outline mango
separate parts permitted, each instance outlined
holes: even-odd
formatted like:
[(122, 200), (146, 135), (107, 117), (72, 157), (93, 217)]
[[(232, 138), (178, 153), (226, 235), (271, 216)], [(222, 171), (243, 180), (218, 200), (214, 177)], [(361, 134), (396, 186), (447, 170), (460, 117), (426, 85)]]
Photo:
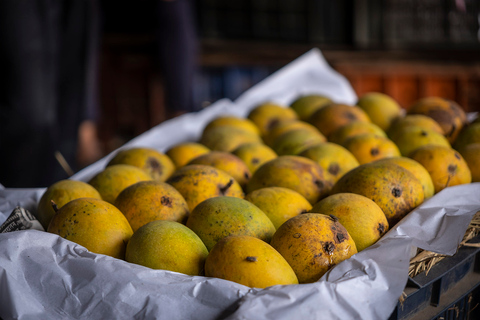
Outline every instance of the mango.
[(251, 202), (263, 211), (273, 223), (277, 230), (284, 222), (293, 217), (311, 211), (312, 206), (302, 195), (295, 191), (287, 188), (279, 187), (267, 187), (252, 191), (245, 196), (245, 200)]
[(329, 137), (329, 141), (337, 144), (342, 145), (350, 138), (357, 135), (368, 133), (373, 134), (380, 137), (387, 137), (386, 133), (378, 126), (370, 122), (365, 122), (360, 121), (356, 122), (353, 122), (341, 127), (333, 132)]
[(389, 225), (386, 217), (381, 208), (372, 200), (364, 196), (352, 193), (339, 193), (326, 197), (313, 206), (310, 212), (336, 216), (341, 224), (348, 232), (354, 241), (358, 252), (362, 251), (377, 242), (389, 229)]
[(178, 169), (186, 165), (193, 159), (199, 156), (210, 152), (210, 149), (203, 145), (199, 143), (195, 142), (184, 142), (175, 145), (171, 147), (166, 151), (166, 155), (169, 156), (175, 165), (176, 169)]
[(85, 197), (92, 198), (101, 199), (101, 196), (97, 190), (92, 186), (82, 181), (70, 180), (61, 180), (49, 186), (43, 194), (37, 206), (37, 218), (44, 228), (47, 229), (51, 219), (55, 214), (55, 210), (53, 206), (52, 201), (57, 208), (58, 209), (62, 207), (67, 203), (72, 200)]
[(258, 288), (264, 288), (276, 285), (298, 284), (298, 280), (293, 270), (285, 259), (271, 246), (267, 243), (261, 240), (251, 236), (229, 236), (220, 240), (212, 249), (206, 259), (205, 266), (205, 275), (209, 277), (215, 277), (235, 282), (249, 287)]
[(292, 218), (285, 222), (275, 233), (270, 244), (274, 248), (282, 255), (292, 268), (297, 276), (299, 283), (310, 283), (318, 281), (329, 269), (357, 253), (356, 245), (348, 232), (334, 216), (327, 216), (322, 214), (312, 213), (307, 213)]
[(368, 163), (380, 159), (392, 157), (396, 157), (401, 155), (400, 151), (396, 144), (388, 138), (379, 136), (371, 133), (366, 133), (351, 137), (344, 143), (344, 147), (353, 154), (360, 164)]
[(125, 216), (129, 222), (134, 232), (144, 225), (152, 221), (161, 220), (166, 220), (180, 222), (185, 222), (189, 214), (188, 204), (180, 193), (173, 187), (165, 182), (153, 181), (141, 181), (126, 188), (119, 194), (114, 202), (114, 204)]
[(152, 221), (141, 227), (135, 232), (128, 243), (126, 250), (126, 261), (148, 267), (154, 269), (159, 269), (172, 271), (194, 276), (204, 275), (204, 266), (208, 253), (207, 249), (201, 240), (194, 232), (184, 225), (174, 221), (160, 220), (162, 221)]
[(203, 241), (209, 251), (213, 248), (216, 243), (223, 238), (232, 235), (248, 235), (258, 238), (269, 243), (276, 229), (273, 224), (263, 211), (253, 204), (243, 199), (234, 197), (224, 196), (207, 199), (196, 206), (191, 213), (185, 225), (195, 232)]
[(263, 143), (258, 142), (256, 143), (251, 143), (243, 144), (231, 152), (241, 159), (245, 163), (252, 174), (262, 165), (266, 162), (276, 158), (277, 154), (268, 146)]
[(136, 147), (118, 151), (112, 159), (108, 162), (107, 167), (113, 165), (122, 164), (131, 165), (142, 169), (150, 175), (155, 180), (163, 182), (168, 179), (175, 169), (175, 166), (173, 162), (168, 156), (161, 152), (151, 148), (141, 147)]
[(296, 98), (290, 105), (290, 106), (297, 114), (300, 120), (306, 121), (314, 112), (328, 104), (333, 103), (331, 99), (326, 96), (318, 94), (307, 94), (309, 95), (304, 95)]
[(230, 152), (243, 144), (247, 143), (258, 142), (263, 142), (260, 136), (251, 132), (231, 126), (218, 126), (203, 132), (200, 138), (199, 142), (207, 147), (212, 150)]
[(414, 126), (409, 126), (398, 131), (396, 135), (392, 139), (398, 147), (400, 151), (403, 156), (407, 156), (416, 149), (422, 146), (427, 145), (440, 145), (450, 147), (450, 144), (447, 138), (443, 135), (425, 128)]
[(295, 155), (301, 152), (307, 148), (314, 145), (321, 143), (326, 142), (326, 138), (319, 132), (313, 132), (309, 130), (301, 129), (297, 129), (286, 132), (279, 136), (274, 140), (272, 144), (272, 148), (279, 156), (284, 155)]
[(283, 121), (298, 119), (298, 116), (294, 110), (286, 106), (271, 102), (265, 102), (256, 106), (251, 110), (247, 116), (247, 118), (253, 122), (259, 129), (262, 137), (272, 128), (277, 124)]
[(243, 198), (244, 194), (242, 188), (234, 178), (225, 172), (214, 167), (205, 165), (187, 165), (177, 170), (167, 182), (180, 192), (186, 201), (188, 205), (190, 212), (201, 202), (212, 197), (225, 196), (229, 196)]
[(375, 124), (383, 130), (388, 130), (392, 122), (403, 115), (403, 110), (395, 99), (386, 94), (378, 92), (368, 92), (359, 97), (356, 105), (357, 105), (366, 112), (370, 119)]
[(78, 198), (69, 202), (59, 209), (50, 222), (47, 231), (58, 235), (63, 238), (83, 246), (92, 252), (111, 256), (120, 259), (124, 259), (125, 255), (126, 245), (133, 234), (132, 228), (123, 214), (113, 205), (103, 200), (91, 198)]

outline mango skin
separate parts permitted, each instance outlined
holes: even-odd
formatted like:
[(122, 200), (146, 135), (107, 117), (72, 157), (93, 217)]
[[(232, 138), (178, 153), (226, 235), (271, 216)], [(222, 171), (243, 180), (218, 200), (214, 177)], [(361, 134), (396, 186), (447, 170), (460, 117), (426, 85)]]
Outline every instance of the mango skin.
[(377, 160), (377, 163), (383, 163), (381, 162), (390, 163), (388, 162), (394, 163), (406, 169), (412, 173), (421, 183), (423, 187), (424, 193), (424, 198), (427, 199), (433, 196), (435, 192), (433, 182), (431, 177), (428, 171), (418, 162), (410, 158), (401, 156), (402, 157), (396, 157), (388, 158)]
[(62, 207), (67, 203), (72, 200), (85, 197), (91, 198), (102, 199), (98, 191), (92, 186), (82, 181), (70, 180), (60, 180), (49, 186), (42, 196), (38, 204), (37, 211), (37, 218), (44, 228), (46, 230), (51, 219), (55, 214), (51, 201), (54, 201), (58, 209)]
[(308, 158), (316, 162), (324, 169), (324, 173), (328, 181), (332, 181), (332, 185), (342, 177), (345, 173), (358, 166), (359, 166), (359, 163), (352, 153), (343, 147), (334, 143), (326, 142), (308, 148), (299, 154), (300, 156)]
[(469, 145), (475, 143), (480, 143), (480, 122), (474, 122), (463, 128), (460, 132), (453, 144), (454, 148), (461, 153), (462, 153), (465, 148)]
[(419, 180), (409, 171), (402, 167), (392, 163), (384, 163), (370, 162), (372, 163), (363, 164), (344, 175), (332, 188), (331, 194), (344, 193), (354, 193), (362, 195), (374, 201), (382, 210), (386, 215), (390, 228), (398, 222), (412, 210), (424, 201), (424, 194), (423, 187)]
[(397, 135), (399, 131), (406, 127), (415, 126), (421, 127), (438, 133), (444, 135), (444, 132), (442, 128), (435, 120), (428, 116), (420, 114), (407, 114), (406, 116), (396, 119), (391, 125), (387, 132), (388, 137), (393, 140), (396, 135)]
[(111, 159), (107, 165), (107, 167), (112, 165), (123, 164), (132, 165), (142, 169), (145, 171), (155, 180), (163, 182), (168, 179), (175, 169), (175, 166), (173, 162), (168, 156), (161, 152), (151, 148), (141, 147), (137, 147), (133, 148), (118, 151), (116, 155)]
[(248, 143), (240, 146), (231, 152), (241, 159), (245, 163), (252, 174), (263, 164), (273, 159), (277, 158), (278, 155), (268, 146), (263, 143)]
[(307, 120), (314, 112), (323, 107), (333, 102), (331, 99), (323, 95), (317, 94), (310, 94), (301, 96), (294, 100), (290, 105), (290, 106), (297, 114), (300, 120)]
[(470, 170), (465, 160), (458, 151), (448, 147), (435, 145), (427, 145), (417, 149), (410, 154), (409, 157), (418, 162), (428, 170), (434, 184), (435, 194), (447, 187), (452, 186), (471, 183), (472, 179)]
[(293, 270), (285, 259), (271, 246), (267, 243), (254, 237), (248, 236), (230, 236), (224, 238), (217, 243), (210, 252), (205, 263), (205, 275), (208, 277), (214, 277), (232, 281), (249, 287), (260, 288), (264, 288), (276, 285), (281, 285), (298, 284), (298, 280)]
[(103, 200), (113, 204), (116, 198), (119, 194), (122, 191), (127, 187), (135, 183), (142, 181), (149, 181), (153, 179), (147, 172), (135, 166), (122, 164), (108, 166), (102, 171), (96, 174), (88, 183), (94, 187), (100, 194)]
[(397, 133), (392, 139), (398, 147), (402, 155), (403, 156), (408, 157), (408, 155), (416, 149), (422, 146), (427, 145), (440, 145), (444, 146), (449, 147), (451, 146), (447, 138), (443, 135), (425, 128), (420, 127), (416, 126), (410, 126), (399, 130)]
[(398, 118), (402, 116), (402, 109), (398, 103), (398, 102), (388, 95), (378, 92), (370, 92), (362, 95), (357, 102), (357, 105), (365, 111), (373, 123), (377, 125), (383, 130), (388, 130), (388, 129), (393, 121)]
[(304, 150), (309, 147), (321, 143), (326, 142), (326, 138), (319, 132), (315, 132), (307, 129), (302, 129), (300, 128), (283, 133), (274, 140), (272, 145), (272, 149), (279, 155), (296, 155)]
[(480, 143), (473, 143), (468, 145), (462, 149), (461, 154), (466, 162), (471, 172), (472, 180), (472, 182), (480, 182)]
[(360, 195), (352, 193), (338, 193), (323, 199), (313, 206), (310, 212), (328, 215), (333, 214), (346, 229), (354, 241), (359, 252), (367, 248), (377, 242), (389, 229), (389, 225), (385, 215), (379, 206), (370, 199)]
[(259, 129), (250, 119), (244, 118), (239, 117), (231, 115), (222, 115), (213, 119), (209, 122), (207, 124), (203, 130), (205, 132), (215, 127), (226, 126), (230, 126), (238, 128), (252, 133), (257, 135), (261, 134)]
[(243, 188), (251, 177), (251, 173), (247, 165), (243, 162), (244, 161), (232, 153), (221, 151), (212, 151), (206, 154), (201, 155), (191, 160), (188, 164), (194, 164), (207, 165), (212, 166), (218, 169), (222, 170), (232, 176), (240, 185)]
[(259, 129), (262, 137), (266, 135), (270, 129), (280, 122), (298, 119), (298, 116), (294, 110), (288, 107), (280, 105), (275, 103), (269, 102), (265, 102), (255, 107), (251, 110), (247, 116), (247, 118), (253, 122)]
[(193, 230), (202, 240), (205, 244), (208, 250), (211, 250), (218, 241), (226, 236), (235, 235), (247, 235), (256, 237), (269, 243), (275, 231), (274, 225), (262, 210), (246, 200), (234, 197), (223, 196), (208, 199), (197, 205), (190, 215), (187, 221), (186, 226)]
[(260, 136), (251, 132), (236, 127), (230, 126), (218, 126), (203, 132), (200, 138), (199, 143), (203, 144), (208, 148), (212, 150), (219, 151), (231, 152), (235, 149), (243, 144), (247, 143), (258, 142), (263, 142)]
[(168, 220), (182, 223), (185, 222), (189, 214), (188, 204), (180, 193), (173, 187), (167, 183), (156, 181), (141, 181), (130, 186), (124, 189), (117, 197), (114, 204), (125, 216), (129, 222), (134, 232), (144, 225), (152, 221), (161, 220)]
[(358, 121), (371, 122), (371, 121), (367, 114), (360, 107), (333, 103), (335, 104), (330, 104), (318, 110), (312, 114), (308, 120), (308, 122), (315, 126), (327, 139), (330, 139), (330, 135), (339, 128), (350, 123)]
[(92, 198), (80, 198), (71, 201), (58, 210), (56, 214), (50, 222), (47, 231), (74, 242), (85, 247), (90, 251), (95, 253), (108, 255), (120, 259), (124, 259), (125, 255), (126, 245), (133, 234), (133, 230), (124, 215), (113, 205), (105, 201)]
[(321, 134), (319, 130), (314, 126), (305, 121), (303, 121), (292, 119), (293, 120), (283, 121), (278, 123), (273, 126), (263, 137), (264, 143), (271, 147), (272, 147), (274, 142), (277, 137), (287, 132), (298, 129), (303, 129), (311, 131), (312, 133), (316, 133)]
[(285, 221), (297, 215), (309, 212), (312, 208), (312, 206), (302, 195), (295, 191), (287, 188), (277, 187), (268, 187), (255, 190), (245, 196), (245, 200), (249, 201), (261, 209), (269, 218), (273, 223), (277, 230)]
[(378, 136), (374, 134), (370, 133), (367, 133), (354, 136), (349, 139), (344, 143), (344, 147), (352, 153), (356, 158), (360, 164), (364, 164), (380, 159), (392, 157), (396, 157), (401, 155), (400, 151), (396, 144), (391, 140), (385, 137)]
[(244, 198), (244, 193), (242, 188), (234, 178), (223, 171), (211, 166), (201, 165), (187, 165), (177, 170), (170, 178), (167, 182), (180, 192), (186, 201), (188, 205), (190, 212), (200, 203), (205, 200), (213, 197), (224, 196), (229, 196), (241, 198)]
[(446, 99), (438, 97), (425, 97), (417, 101), (408, 109), (407, 114), (422, 114), (430, 117), (436, 121), (442, 128), (445, 136), (451, 144), (453, 143), (461, 130), (466, 125), (467, 121), (466, 113), (456, 102)]
[(208, 250), (198, 236), (191, 230), (179, 222), (162, 220), (163, 221), (153, 221), (143, 226), (136, 231), (131, 238), (127, 246), (125, 260), (129, 262), (145, 266), (154, 269), (159, 269), (172, 271), (194, 276), (203, 275), (205, 261), (208, 254)]
[(180, 143), (175, 145), (171, 147), (166, 151), (166, 155), (169, 156), (175, 165), (176, 169), (178, 169), (186, 165), (193, 159), (199, 156), (210, 152), (210, 149), (203, 145), (199, 143), (195, 142), (186, 142)]
[(332, 186), (332, 182), (326, 180), (322, 169), (315, 161), (299, 156), (286, 155), (280, 156), (262, 165), (252, 176), (246, 187), (246, 192), (249, 193), (255, 190), (266, 187), (282, 187), (289, 188), (299, 193), (307, 199), (312, 204), (316, 202), (328, 194)]
[(371, 122), (356, 121), (343, 126), (333, 132), (329, 137), (329, 141), (337, 144), (342, 145), (350, 138), (357, 135), (368, 133), (373, 134), (380, 137), (387, 137), (386, 133), (378, 126)]
[(314, 213), (307, 213), (291, 218), (280, 227), (275, 233), (270, 244), (285, 258), (292, 268), (297, 276), (299, 283), (310, 283), (318, 281), (329, 269), (344, 260), (349, 258), (358, 252), (355, 243), (347, 231), (335, 217)]

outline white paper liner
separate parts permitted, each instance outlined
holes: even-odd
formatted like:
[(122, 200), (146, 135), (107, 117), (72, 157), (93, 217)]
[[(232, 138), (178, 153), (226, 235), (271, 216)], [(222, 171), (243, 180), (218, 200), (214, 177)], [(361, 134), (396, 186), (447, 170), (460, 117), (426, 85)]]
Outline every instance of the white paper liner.
[[(31, 230), (0, 234), (0, 317), (4, 319), (56, 319), (60, 318), (117, 319), (300, 319), (387, 319), (395, 307), (408, 278), (408, 267), (412, 243), (420, 248), (446, 254), (454, 254), (472, 217), (480, 208), (480, 183), (446, 188), (412, 212), (377, 243), (331, 269), (317, 283), (253, 289), (225, 280), (202, 277), (192, 277), (168, 271), (154, 270), (109, 257), (89, 252), (83, 247), (52, 234)], [(314, 49), (246, 92), (234, 102), (224, 99), (199, 112), (184, 115), (166, 122), (144, 133), (121, 147), (148, 146), (163, 151), (180, 141), (196, 141), (208, 121), (221, 114), (233, 114), (244, 116), (257, 104), (269, 100), (288, 105), (298, 94), (315, 93), (325, 94), (340, 102), (353, 104), (357, 99), (347, 80), (328, 66), (318, 49)], [(0, 224), (4, 221), (16, 206), (22, 206), (35, 214), (37, 203), (45, 189), (4, 189), (0, 188)], [(76, 174), (71, 178), (85, 181), (104, 168), (113, 153)]]

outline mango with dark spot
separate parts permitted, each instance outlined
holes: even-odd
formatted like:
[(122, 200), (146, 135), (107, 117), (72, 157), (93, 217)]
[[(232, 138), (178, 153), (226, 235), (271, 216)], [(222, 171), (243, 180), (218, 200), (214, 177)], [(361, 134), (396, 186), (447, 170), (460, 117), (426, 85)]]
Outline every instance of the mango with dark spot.
[(299, 193), (308, 200), (311, 204), (315, 203), (320, 199), (328, 195), (333, 182), (327, 180), (324, 174), (324, 170), (313, 160), (298, 156), (286, 155), (274, 159), (262, 165), (253, 175), (246, 187), (246, 192), (248, 193), (261, 188), (278, 186), (291, 189)]
[(371, 121), (367, 114), (360, 107), (334, 103), (335, 104), (330, 104), (314, 112), (307, 121), (312, 124), (329, 140), (331, 134), (341, 127), (350, 123), (359, 121), (366, 122), (371, 122)]
[(189, 212), (188, 204), (181, 194), (172, 186), (164, 182), (154, 181), (142, 181), (128, 187), (121, 192), (115, 200), (114, 204), (125, 216), (131, 225), (134, 232), (141, 227), (149, 222), (159, 220), (165, 220), (174, 221), (182, 223), (186, 222)]
[(466, 162), (459, 152), (449, 147), (434, 145), (427, 145), (413, 151), (409, 157), (418, 162), (429, 172), (433, 182), (435, 193), (437, 193), (447, 187), (452, 186), (471, 183), (472, 179), (471, 172)]
[(447, 147), (451, 146), (447, 138), (443, 135), (429, 129), (416, 126), (410, 126), (401, 129), (396, 133), (392, 139), (398, 147), (402, 155), (406, 157), (412, 152), (416, 149), (422, 146), (427, 145), (442, 145)]
[(207, 165), (212, 166), (218, 169), (222, 170), (232, 176), (240, 185), (243, 189), (245, 187), (251, 176), (251, 172), (243, 160), (231, 153), (223, 151), (211, 151), (211, 152), (201, 155), (191, 160), (188, 164), (196, 164)]
[[(364, 196), (352, 193), (339, 193), (330, 196), (322, 200), (313, 206), (311, 212), (329, 215), (333, 214), (336, 218), (346, 229), (354, 241), (359, 252), (377, 242), (389, 229), (389, 225), (386, 217), (382, 210), (374, 201)], [(344, 235), (341, 233), (337, 233), (337, 238), (340, 242)]]
[(357, 253), (356, 245), (346, 229), (342, 226), (340, 222), (326, 215), (313, 213), (306, 213), (292, 218), (285, 222), (275, 233), (270, 244), (285, 258), (295, 272), (300, 283), (311, 283), (320, 279), (330, 268)]
[(214, 277), (229, 280), (249, 287), (260, 288), (264, 288), (275, 285), (279, 285), (298, 284), (298, 280), (293, 270), (285, 259), (271, 246), (267, 243), (255, 237), (249, 236), (232, 236), (234, 235), (223, 238), (217, 243), (210, 252), (205, 263), (205, 275), (209, 277)]
[(268, 146), (261, 142), (256, 142), (252, 143), (248, 143), (240, 145), (239, 147), (232, 151), (232, 153), (241, 159), (245, 163), (252, 174), (263, 164), (277, 157), (277, 154)]
[(316, 162), (324, 169), (324, 173), (327, 181), (331, 181), (332, 185), (347, 172), (359, 165), (359, 163), (352, 153), (343, 147), (337, 144), (329, 142), (318, 144), (308, 148), (299, 154), (300, 156), (308, 158)]
[(178, 169), (170, 178), (167, 182), (180, 192), (186, 201), (188, 205), (190, 212), (201, 202), (212, 197), (225, 196), (229, 196), (243, 198), (244, 194), (242, 188), (239, 184), (232, 176), (225, 172), (214, 167), (205, 165), (191, 164)]
[(332, 194), (345, 193), (355, 193), (366, 197), (374, 201), (383, 211), (388, 221), (390, 228), (394, 225), (412, 210), (424, 201), (424, 193), (422, 184), (410, 171), (394, 163), (380, 162), (374, 161), (360, 166), (352, 170), (343, 176), (332, 188)]
[(372, 133), (365, 133), (363, 134), (356, 135), (350, 138), (344, 143), (344, 147), (353, 154), (360, 164), (368, 163), (380, 159), (401, 156), (400, 151), (394, 142), (388, 138), (379, 136)]
[(70, 201), (74, 199), (85, 197), (101, 199), (101, 196), (95, 188), (86, 182), (67, 179), (58, 181), (49, 186), (43, 194), (38, 204), (37, 211), (37, 218), (44, 228), (46, 230), (51, 219), (57, 210)]
[(133, 234), (133, 230), (124, 215), (113, 205), (103, 200), (91, 198), (79, 198), (69, 202), (59, 209), (50, 222), (47, 231), (58, 235), (68, 240), (72, 241), (85, 247), (90, 251), (95, 253), (108, 255), (123, 260), (125, 256), (126, 244)]
[(202, 240), (210, 251), (218, 241), (227, 236), (234, 235), (248, 235), (269, 242), (275, 231), (274, 225), (263, 211), (253, 204), (243, 199), (232, 197), (225, 196), (211, 198), (204, 201), (197, 205), (188, 218), (186, 226), (193, 230)]
[(294, 120), (298, 119), (298, 116), (294, 110), (286, 106), (271, 102), (265, 102), (256, 106), (251, 110), (247, 116), (247, 118), (253, 122), (259, 128), (262, 137), (266, 135), (270, 130), (278, 124), (284, 121)]
[(407, 111), (408, 114), (421, 114), (432, 118), (442, 127), (445, 137), (450, 141), (448, 142), (453, 143), (461, 130), (467, 124), (467, 119), (465, 111), (454, 101), (453, 101), (439, 97), (425, 97), (415, 102)]
[(116, 155), (111, 159), (107, 165), (108, 166), (119, 164), (126, 164), (135, 166), (142, 169), (148, 173), (154, 180), (163, 182), (167, 180), (176, 169), (175, 165), (169, 157), (163, 153), (152, 148), (140, 147), (131, 148), (118, 151)]

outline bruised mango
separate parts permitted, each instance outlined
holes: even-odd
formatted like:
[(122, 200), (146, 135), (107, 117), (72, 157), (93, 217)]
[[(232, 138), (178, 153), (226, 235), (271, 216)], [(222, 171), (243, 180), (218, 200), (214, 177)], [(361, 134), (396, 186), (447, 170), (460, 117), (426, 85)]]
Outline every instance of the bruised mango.
[(277, 124), (283, 121), (286, 121), (294, 119), (298, 119), (296, 112), (292, 109), (288, 107), (271, 102), (265, 102), (255, 107), (251, 110), (247, 116), (247, 118), (254, 122), (260, 130), (261, 136), (263, 136), (272, 128)]
[(333, 181), (326, 181), (322, 168), (314, 161), (303, 157), (286, 155), (287, 156), (280, 156), (262, 165), (252, 176), (246, 187), (246, 192), (249, 193), (255, 190), (266, 187), (283, 187), (291, 189), (299, 193), (308, 200), (311, 204), (315, 203), (320, 199), (327, 195), (331, 188)]
[(417, 149), (408, 156), (423, 165), (429, 173), (434, 184), (435, 194), (447, 187), (452, 186), (471, 183), (472, 178), (470, 170), (464, 159), (459, 152), (449, 147), (436, 145), (427, 145)]
[(188, 205), (184, 198), (177, 190), (167, 183), (155, 181), (141, 181), (130, 186), (124, 189), (117, 197), (114, 204), (125, 216), (129, 222), (134, 232), (144, 225), (152, 221), (159, 220), (167, 220), (181, 222), (185, 222), (189, 212)]
[(103, 200), (91, 198), (79, 198), (69, 202), (59, 209), (50, 222), (47, 231), (58, 235), (67, 240), (72, 241), (87, 248), (91, 252), (108, 255), (115, 258), (124, 259), (126, 246), (133, 233), (130, 225), (124, 215), (113, 205)]
[(389, 139), (385, 137), (378, 136), (374, 134), (370, 133), (366, 133), (351, 137), (344, 143), (344, 147), (348, 150), (353, 154), (360, 164), (364, 164), (380, 159), (399, 156), (401, 155), (400, 151), (394, 142)]
[(277, 230), (284, 222), (293, 217), (311, 211), (312, 206), (302, 195), (295, 191), (287, 188), (279, 187), (267, 187), (252, 191), (245, 196), (245, 200), (249, 201), (261, 209), (269, 218), (273, 223)]
[(338, 104), (330, 104), (314, 112), (308, 120), (308, 122), (312, 124), (328, 139), (332, 133), (341, 127), (347, 124), (358, 121), (371, 122), (367, 114), (359, 107), (342, 104)]
[(335, 217), (314, 213), (307, 213), (292, 218), (285, 222), (275, 233), (270, 244), (285, 258), (294, 271), (300, 283), (310, 283), (318, 281), (328, 270), (337, 264), (357, 253), (356, 245), (352, 238), (347, 231)]
[(276, 229), (273, 224), (263, 211), (253, 204), (243, 199), (225, 196), (211, 198), (204, 201), (197, 205), (191, 213), (187, 221), (186, 226), (193, 230), (202, 240), (205, 244), (208, 250), (211, 250), (216, 243), (223, 238), (232, 235), (248, 235), (258, 238), (269, 243)]
[(389, 229), (389, 225), (385, 215), (379, 206), (372, 200), (364, 196), (352, 193), (338, 193), (323, 199), (313, 206), (311, 213), (319, 213), (327, 215), (334, 215), (345, 228), (354, 241), (359, 252), (372, 245), (380, 239)]
[(251, 143), (243, 144), (231, 152), (238, 157), (243, 160), (252, 174), (264, 163), (276, 158), (277, 154), (268, 146), (263, 143), (256, 142), (258, 143)]
[(405, 157), (394, 157), (377, 160), (377, 163), (393, 163), (398, 165), (406, 169), (412, 173), (421, 183), (423, 188), (424, 194), (425, 199), (432, 197), (434, 194), (434, 187), (432, 179), (430, 175), (426, 169), (418, 162), (410, 158)]
[(373, 162), (361, 165), (347, 173), (333, 186), (331, 194), (344, 193), (354, 193), (362, 195), (374, 201), (382, 210), (386, 216), (390, 227), (394, 226), (398, 222), (412, 210), (424, 201), (424, 194), (423, 187), (419, 180), (408, 170), (396, 164), (392, 163), (377, 162)]
[(182, 167), (175, 172), (167, 182), (180, 192), (187, 202), (190, 212), (201, 202), (212, 197), (225, 196), (229, 196), (243, 198), (244, 194), (242, 188), (234, 178), (225, 172), (214, 167), (205, 165), (192, 165), (194, 164)]
[(275, 285), (279, 285), (298, 284), (298, 280), (293, 270), (285, 259), (271, 246), (267, 243), (255, 237), (249, 236), (229, 236), (218, 241), (211, 251), (206, 259), (205, 266), (205, 275), (208, 277), (215, 277), (235, 282), (249, 287), (260, 288), (264, 288)]
[(240, 158), (233, 154), (228, 152), (220, 151), (212, 151), (206, 154), (201, 155), (191, 160), (188, 164), (194, 164), (207, 165), (212, 166), (218, 169), (222, 170), (232, 176), (243, 188), (251, 177), (251, 173), (249, 169), (245, 163)]
[(107, 165), (107, 167), (113, 165), (123, 164), (135, 166), (142, 169), (150, 175), (155, 180), (164, 182), (175, 170), (175, 166), (173, 162), (168, 156), (161, 152), (151, 148), (141, 147), (137, 147), (135, 148), (131, 148), (118, 151), (116, 155), (111, 159)]
[(415, 102), (408, 110), (408, 114), (420, 114), (428, 116), (435, 120), (442, 128), (445, 136), (451, 144), (454, 142), (459, 133), (467, 122), (466, 114), (462, 108), (454, 101), (453, 101), (439, 97), (425, 97)]
[(299, 154), (299, 155), (310, 159), (316, 162), (324, 169), (324, 173), (328, 181), (332, 181), (334, 183), (340, 179), (345, 173), (358, 166), (359, 166), (359, 162), (352, 153), (343, 147), (334, 143), (327, 142), (318, 144), (308, 148)]

